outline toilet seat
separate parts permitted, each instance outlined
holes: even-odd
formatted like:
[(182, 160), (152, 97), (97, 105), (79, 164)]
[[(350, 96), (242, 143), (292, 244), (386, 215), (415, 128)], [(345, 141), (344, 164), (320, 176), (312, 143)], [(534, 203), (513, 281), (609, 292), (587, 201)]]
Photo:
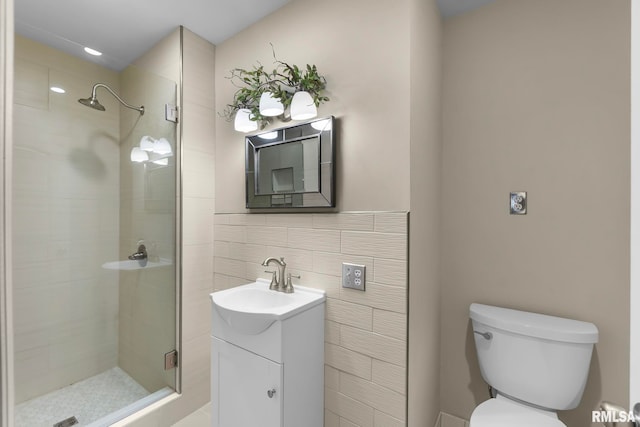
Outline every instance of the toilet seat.
[(490, 399), (480, 404), (473, 412), (469, 423), (469, 427), (566, 427), (566, 425), (559, 420), (554, 412), (540, 410), (514, 401), (498, 394), (498, 397)]

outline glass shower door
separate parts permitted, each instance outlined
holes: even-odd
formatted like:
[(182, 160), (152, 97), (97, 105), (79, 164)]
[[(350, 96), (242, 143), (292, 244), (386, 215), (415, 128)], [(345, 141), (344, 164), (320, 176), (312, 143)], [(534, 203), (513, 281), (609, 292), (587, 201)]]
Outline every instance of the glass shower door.
[[(176, 82), (133, 65), (120, 72), (103, 68), (16, 35), (13, 171), (13, 263), (16, 426), (50, 426), (60, 422), (74, 425), (107, 425), (176, 388), (176, 369), (165, 369), (165, 361), (176, 348), (176, 202), (178, 145), (176, 123), (165, 120), (165, 104), (176, 104)], [(129, 104), (145, 106), (144, 114), (125, 107), (103, 87), (96, 94), (105, 111), (94, 110), (76, 102), (90, 94), (92, 86), (98, 82), (106, 84)], [(143, 244), (146, 256), (138, 255)]]

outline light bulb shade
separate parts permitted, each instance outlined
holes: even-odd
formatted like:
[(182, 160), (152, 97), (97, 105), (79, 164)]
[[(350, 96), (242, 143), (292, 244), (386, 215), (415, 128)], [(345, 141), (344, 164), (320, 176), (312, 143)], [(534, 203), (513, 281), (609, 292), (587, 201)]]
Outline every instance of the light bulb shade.
[(317, 116), (317, 109), (313, 99), (309, 93), (305, 91), (299, 91), (294, 94), (291, 104), (291, 118), (294, 120), (305, 120), (313, 118)]
[(157, 139), (154, 145), (153, 152), (157, 154), (166, 156), (172, 154), (172, 149), (170, 144), (168, 140), (164, 138)]
[(148, 136), (143, 136), (140, 141), (139, 145), (141, 150), (148, 151), (153, 151), (154, 149), (154, 141), (155, 141), (152, 137)]
[(277, 131), (272, 131), (264, 133), (258, 135), (259, 138), (267, 140), (271, 140), (275, 139), (279, 136), (279, 132)]
[(254, 131), (258, 129), (258, 125), (257, 121), (251, 120), (251, 111), (248, 109), (239, 109), (236, 113), (234, 124), (234, 130), (241, 132), (249, 132)]
[(140, 163), (145, 162), (149, 160), (149, 156), (147, 152), (143, 150), (139, 147), (133, 147), (130, 154), (130, 158), (132, 162), (135, 162)]
[(280, 100), (276, 98), (274, 98), (272, 92), (264, 92), (261, 96), (259, 106), (260, 113), (264, 116), (271, 117), (278, 116), (284, 113), (284, 106)]
[(318, 120), (311, 123), (312, 128), (313, 128), (319, 131), (330, 131), (332, 127), (332, 123), (330, 119), (326, 119), (322, 120)]

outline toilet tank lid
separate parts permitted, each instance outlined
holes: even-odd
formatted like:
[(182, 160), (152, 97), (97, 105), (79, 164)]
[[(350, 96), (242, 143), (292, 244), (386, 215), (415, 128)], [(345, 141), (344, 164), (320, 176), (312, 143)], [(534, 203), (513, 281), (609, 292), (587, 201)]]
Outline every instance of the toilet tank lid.
[(556, 341), (575, 343), (598, 343), (598, 329), (594, 324), (587, 322), (528, 312), (493, 306), (474, 303), (470, 307), (470, 318), (491, 327), (519, 334)]

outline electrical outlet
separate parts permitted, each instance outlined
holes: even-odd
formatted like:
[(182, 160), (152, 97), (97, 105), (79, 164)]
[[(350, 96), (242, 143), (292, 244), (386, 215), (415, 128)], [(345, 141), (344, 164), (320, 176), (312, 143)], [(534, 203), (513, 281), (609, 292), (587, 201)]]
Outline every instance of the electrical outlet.
[(510, 192), (510, 215), (525, 215), (527, 212), (527, 192)]
[(363, 291), (365, 290), (365, 286), (366, 268), (364, 265), (360, 265), (348, 263), (342, 263), (342, 288), (350, 288)]

